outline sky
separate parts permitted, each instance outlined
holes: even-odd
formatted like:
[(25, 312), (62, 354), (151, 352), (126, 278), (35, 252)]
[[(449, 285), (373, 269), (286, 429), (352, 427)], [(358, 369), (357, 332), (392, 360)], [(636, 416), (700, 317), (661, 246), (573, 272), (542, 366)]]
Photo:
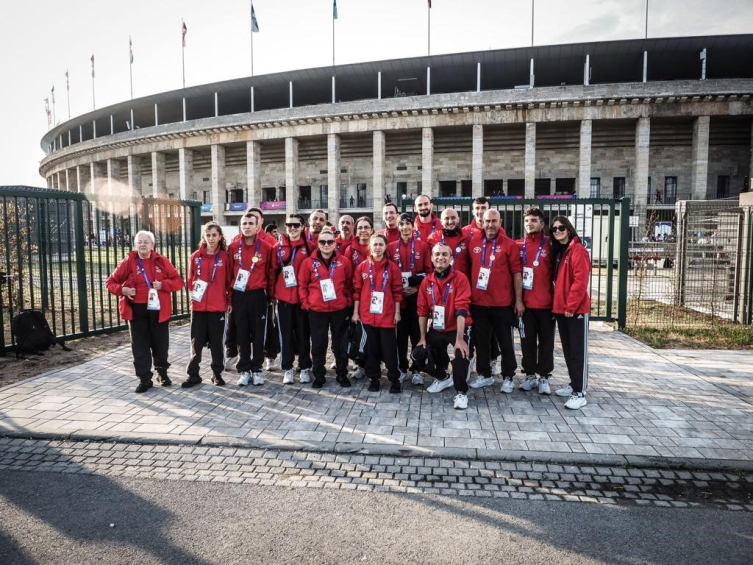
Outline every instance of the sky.
[[(39, 142), (48, 129), (44, 101), (54, 84), (56, 124), (68, 120), (68, 98), (72, 117), (92, 110), (91, 54), (96, 57), (95, 98), (98, 109), (130, 98), (129, 63), (129, 35), (133, 43), (133, 97), (181, 88), (181, 19), (187, 26), (185, 61), (187, 87), (250, 75), (250, 0), (130, 0), (126, 3), (103, 0), (28, 0), (0, 2), (0, 116), (0, 185), (45, 186), (37, 168), (44, 155)], [(337, 0), (335, 56), (338, 64), (427, 55), (427, 0)], [(254, 34), (254, 75), (330, 65), (332, 61), (332, 0), (253, 0), (260, 31)], [(531, 0), (433, 0), (431, 12), (431, 55), (531, 45)], [(534, 44), (539, 45), (640, 38), (645, 34), (646, 0), (535, 0)], [(753, 0), (649, 0), (648, 37), (753, 33)], [(70, 98), (66, 91), (66, 69), (70, 77)]]

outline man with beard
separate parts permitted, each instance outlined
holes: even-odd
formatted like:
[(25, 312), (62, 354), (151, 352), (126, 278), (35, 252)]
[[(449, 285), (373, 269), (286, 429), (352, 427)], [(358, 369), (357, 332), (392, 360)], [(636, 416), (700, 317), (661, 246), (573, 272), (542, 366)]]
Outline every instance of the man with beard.
[(309, 227), (305, 228), (304, 233), (304, 238), (310, 254), (317, 250), (317, 242), (319, 234), (327, 223), (327, 215), (323, 210), (319, 209), (312, 212), (309, 217)]
[(414, 211), (417, 216), (414, 224), (417, 239), (426, 242), (431, 234), (442, 229), (441, 222), (433, 212), (433, 205), (429, 196), (421, 194), (415, 199), (414, 206)]
[(388, 244), (396, 242), (400, 239), (400, 231), (398, 227), (398, 219), (399, 215), (397, 205), (391, 202), (387, 202), (382, 209), (382, 215), (385, 226), (385, 228), (376, 233), (383, 234), (387, 238)]
[(338, 224), (340, 233), (336, 238), (336, 250), (342, 254), (354, 241), (353, 235), (354, 219), (349, 215), (344, 215), (340, 217)]

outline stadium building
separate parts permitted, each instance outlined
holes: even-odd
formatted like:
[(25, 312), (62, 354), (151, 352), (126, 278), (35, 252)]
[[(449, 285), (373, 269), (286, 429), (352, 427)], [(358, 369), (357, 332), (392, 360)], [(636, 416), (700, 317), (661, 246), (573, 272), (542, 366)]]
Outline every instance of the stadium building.
[(734, 197), (749, 186), (752, 164), (753, 35), (716, 36), (598, 42), (484, 51), (316, 68), (243, 78), (152, 95), (101, 108), (58, 125), (43, 136), (40, 172), (51, 189), (113, 193), (129, 186), (133, 194), (201, 200), (204, 219), (236, 226), (246, 207), (257, 206), (268, 211), (267, 222), (282, 218), (284, 211), (324, 209), (334, 221), (342, 214), (371, 215), (380, 223), (382, 204), (423, 193), (436, 197), (492, 195), (525, 196), (575, 194), (579, 197), (630, 198), (641, 223), (655, 211), (672, 210), (676, 201)]

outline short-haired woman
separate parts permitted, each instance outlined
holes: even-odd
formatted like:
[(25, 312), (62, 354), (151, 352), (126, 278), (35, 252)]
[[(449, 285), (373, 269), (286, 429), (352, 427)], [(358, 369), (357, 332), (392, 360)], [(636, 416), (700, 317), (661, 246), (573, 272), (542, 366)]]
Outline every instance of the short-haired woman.
[(190, 258), (188, 280), (187, 284), (191, 301), (191, 356), (187, 369), (188, 378), (180, 385), (185, 389), (200, 383), (199, 368), (204, 346), (208, 341), (211, 353), (212, 383), (219, 386), (226, 384), (221, 375), (224, 368), (223, 338), (226, 332), (228, 313), (230, 309), (230, 290), (232, 283), (232, 268), (221, 226), (215, 222), (209, 222), (203, 226), (200, 247)]
[(570, 379), (569, 385), (554, 392), (557, 396), (570, 397), (565, 404), (566, 408), (578, 410), (587, 404), (586, 391), (588, 380), (588, 323), (591, 304), (588, 289), (591, 267), (589, 253), (580, 240), (570, 220), (564, 216), (556, 216), (550, 229), (554, 287), (553, 310), (556, 319), (565, 359)]
[(139, 231), (135, 237), (135, 247), (120, 264), (106, 282), (106, 287), (109, 292), (120, 297), (119, 304), (121, 317), (129, 323), (130, 336), (135, 372), (140, 381), (135, 392), (143, 393), (153, 386), (152, 379), (152, 363), (157, 371), (159, 383), (164, 387), (172, 384), (167, 374), (168, 367), (169, 333), (168, 323), (171, 316), (172, 299), (169, 294), (183, 289), (184, 282), (179, 273), (167, 258), (154, 251), (155, 241), (154, 233), (147, 231)]

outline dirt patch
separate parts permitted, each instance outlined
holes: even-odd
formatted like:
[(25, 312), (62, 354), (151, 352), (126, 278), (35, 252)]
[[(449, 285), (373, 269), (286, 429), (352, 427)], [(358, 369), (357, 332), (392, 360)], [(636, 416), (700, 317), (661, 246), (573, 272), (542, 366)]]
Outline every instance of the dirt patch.
[[(86, 361), (109, 352), (116, 348), (129, 345), (129, 333), (125, 330), (112, 333), (93, 336), (65, 342), (73, 351), (65, 352), (58, 346), (53, 347), (42, 356), (30, 355), (16, 360), (15, 353), (11, 352), (4, 358), (0, 357), (0, 388), (57, 369), (79, 365)], [(188, 320), (170, 322), (171, 328), (177, 327), (187, 324)]]

